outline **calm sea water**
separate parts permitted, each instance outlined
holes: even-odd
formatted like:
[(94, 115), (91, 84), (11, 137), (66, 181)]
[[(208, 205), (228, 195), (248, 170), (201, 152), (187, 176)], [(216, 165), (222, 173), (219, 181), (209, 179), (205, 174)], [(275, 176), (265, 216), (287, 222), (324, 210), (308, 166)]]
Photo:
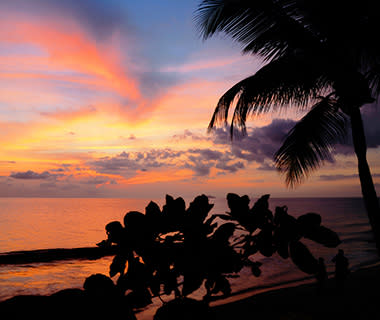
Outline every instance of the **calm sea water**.
[[(121, 221), (127, 211), (143, 211), (150, 200), (146, 199), (58, 199), (0, 198), (0, 253), (12, 251), (54, 248), (67, 248), (93, 246), (106, 237), (104, 227), (109, 222), (113, 220)], [(349, 259), (351, 269), (378, 262), (378, 258), (362, 200), (358, 198), (332, 198), (316, 199), (297, 198), (299, 199), (270, 199), (270, 208), (274, 211), (275, 207), (287, 205), (289, 213), (296, 216), (309, 212), (321, 213), (323, 225), (332, 229), (338, 233), (343, 243), (338, 247), (343, 249)], [(107, 257), (95, 261), (79, 260), (11, 266), (0, 265), (0, 301), (18, 294), (49, 294), (68, 287), (82, 287), (85, 278), (94, 273), (108, 274), (108, 270), (112, 257)], [(243, 270), (240, 278), (233, 280), (232, 291), (243, 293), (246, 289), (276, 285), (285, 282), (305, 279), (305, 274), (298, 270), (290, 261), (275, 257), (268, 258), (256, 255), (256, 259), (263, 263), (262, 274), (259, 278), (252, 277), (248, 270)], [(304, 240), (316, 257), (324, 257), (329, 272), (333, 271), (332, 257), (336, 254), (337, 248), (329, 249)], [(211, 213), (223, 213), (228, 210), (226, 199), (211, 199), (215, 206)], [(148, 310), (139, 315), (139, 319), (149, 319), (155, 307), (162, 305), (158, 300)], [(162, 207), (164, 199), (156, 202)], [(185, 199), (187, 205), (191, 199)]]

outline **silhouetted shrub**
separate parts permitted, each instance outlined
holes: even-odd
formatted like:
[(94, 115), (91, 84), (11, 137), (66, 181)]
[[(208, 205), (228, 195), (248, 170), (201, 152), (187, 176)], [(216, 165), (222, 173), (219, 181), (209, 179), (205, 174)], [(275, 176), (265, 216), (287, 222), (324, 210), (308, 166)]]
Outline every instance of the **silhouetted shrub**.
[(84, 283), (83, 287), (87, 295), (95, 297), (104, 298), (115, 297), (116, 295), (116, 288), (112, 280), (108, 277), (102, 274), (94, 274), (87, 278), (86, 279)]
[[(318, 262), (300, 239), (307, 238), (328, 247), (334, 247), (341, 243), (336, 233), (321, 225), (321, 216), (315, 213), (306, 213), (297, 219), (288, 214), (286, 206), (276, 208), (274, 216), (269, 209), (269, 195), (264, 195), (255, 202), (253, 206), (249, 207), (250, 199), (246, 195), (241, 197), (229, 192), (227, 200), (230, 213), (209, 215), (213, 206), (206, 195), (197, 196), (187, 209), (183, 199), (166, 196), (166, 203), (161, 210), (156, 203), (150, 202), (143, 213), (132, 211), (127, 213), (124, 218), (124, 226), (118, 221), (109, 222), (106, 227), (108, 239), (99, 244), (103, 246), (117, 245), (117, 252), (110, 266), (110, 278), (119, 274), (116, 284), (117, 291), (126, 297), (131, 308), (141, 308), (151, 303), (152, 297), (174, 294), (175, 300), (170, 304), (175, 308), (189, 304), (185, 297), (204, 285), (206, 292), (203, 300), (208, 301), (212, 295), (222, 295), (227, 296), (232, 292), (228, 278), (238, 276), (243, 267), (249, 267), (256, 278), (261, 274), (261, 263), (253, 259), (254, 255), (259, 252), (268, 258), (277, 252), (284, 259), (290, 258), (299, 269), (309, 274), (316, 274)], [(96, 280), (107, 290), (109, 283), (103, 277)], [(163, 314), (168, 314), (168, 305), (155, 318), (163, 320)]]

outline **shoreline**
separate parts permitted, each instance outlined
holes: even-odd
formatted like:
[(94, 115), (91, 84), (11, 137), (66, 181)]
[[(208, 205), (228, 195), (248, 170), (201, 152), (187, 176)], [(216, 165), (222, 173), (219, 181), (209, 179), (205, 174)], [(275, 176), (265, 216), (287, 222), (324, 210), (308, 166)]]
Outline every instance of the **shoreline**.
[(380, 319), (380, 307), (378, 307), (378, 299), (377, 290), (380, 284), (380, 262), (376, 264), (361, 268), (351, 272), (347, 279), (345, 288), (342, 293), (336, 289), (334, 276), (330, 276), (326, 283), (324, 290), (321, 294), (317, 293), (315, 282), (260, 292), (255, 293), (249, 297), (211, 307), (212, 319), (231, 319), (232, 317), (244, 319), (250, 314), (255, 317), (259, 318), (298, 319), (349, 319), (353, 318), (362, 319)]
[[(279, 290), (287, 288), (291, 288), (306, 285), (313, 285), (315, 282), (315, 277), (312, 275), (305, 275), (305, 277), (288, 280), (282, 282), (265, 285), (254, 286), (239, 290), (231, 293), (231, 295), (225, 298), (216, 297), (211, 301), (210, 306), (213, 307), (230, 303), (252, 297), (266, 292), (270, 292)], [(364, 269), (380, 267), (380, 259), (369, 261), (351, 267), (350, 270), (351, 274), (357, 271)], [(328, 272), (329, 280), (334, 277), (334, 272)]]
[[(334, 276), (330, 275), (322, 294), (317, 294), (316, 283), (308, 277), (308, 283), (302, 283), (293, 281), (273, 286), (262, 286), (246, 292), (237, 292), (231, 297), (210, 303), (210, 315), (209, 320), (216, 319), (221, 320), (235, 318), (245, 319), (249, 314), (254, 318), (275, 318), (287, 320), (302, 319), (349, 319), (353, 318), (362, 319), (380, 319), (380, 309), (377, 305), (377, 289), (380, 285), (380, 260), (375, 263), (363, 266), (349, 274), (346, 283), (346, 288), (342, 293), (336, 290)], [(28, 306), (47, 306), (53, 296), (56, 306), (65, 306), (69, 301), (73, 302), (73, 294), (78, 296), (80, 289), (66, 289), (49, 296), (17, 296), (0, 302), (0, 313), (17, 314), (18, 310), (24, 310)], [(138, 319), (153, 319), (154, 309), (148, 314), (135, 313)]]
[(8, 252), (0, 253), (0, 265), (12, 265), (36, 263), (45, 262), (51, 262), (65, 260), (79, 260), (83, 259), (88, 260), (96, 260), (106, 256), (115, 255), (116, 251), (116, 247), (98, 247), (61, 248), (41, 249), (34, 250), (12, 251)]

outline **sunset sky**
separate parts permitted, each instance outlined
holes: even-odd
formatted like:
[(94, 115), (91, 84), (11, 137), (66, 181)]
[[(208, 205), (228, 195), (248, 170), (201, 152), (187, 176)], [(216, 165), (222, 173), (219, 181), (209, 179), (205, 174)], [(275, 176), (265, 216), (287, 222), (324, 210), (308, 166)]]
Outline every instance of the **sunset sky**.
[[(177, 196), (191, 196), (203, 193), (216, 196), (223, 196), (230, 191), (255, 196), (268, 193), (275, 197), (328, 196), (361, 196), (355, 158), (350, 143), (338, 146), (334, 161), (327, 163), (303, 184), (294, 190), (287, 189), (282, 176), (273, 168), (272, 157), (287, 132), (301, 115), (294, 112), (284, 112), (249, 121), (248, 137), (230, 142), (226, 128), (219, 128), (213, 133), (207, 134), (207, 126), (219, 97), (236, 82), (256, 72), (263, 63), (255, 57), (241, 54), (241, 47), (222, 35), (203, 42), (194, 22), (194, 12), (199, 1), (155, 0), (126, 1), (122, 0), (13, 0), (0, 2), (0, 196), (39, 197), (96, 197), (161, 198), (167, 193)], [(367, 106), (362, 109), (366, 128), (369, 148), (368, 157), (378, 192), (380, 191), (380, 146), (379, 107)]]

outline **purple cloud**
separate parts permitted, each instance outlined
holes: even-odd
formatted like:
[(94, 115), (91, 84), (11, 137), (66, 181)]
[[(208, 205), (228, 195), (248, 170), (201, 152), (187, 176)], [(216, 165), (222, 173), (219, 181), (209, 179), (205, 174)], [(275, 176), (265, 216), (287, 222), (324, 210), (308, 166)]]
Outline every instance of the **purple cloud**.
[(289, 131), (296, 123), (294, 120), (274, 119), (271, 124), (263, 127), (248, 129), (247, 136), (237, 138), (231, 141), (229, 134), (229, 128), (221, 129), (216, 129), (214, 133), (214, 144), (230, 145), (232, 154), (235, 158), (249, 161), (254, 161), (262, 164), (268, 159), (272, 160), (275, 153), (281, 145), (286, 135)]
[(39, 173), (29, 170), (28, 171), (22, 172), (16, 172), (11, 174), (10, 177), (16, 179), (23, 179), (27, 180), (40, 179), (47, 179), (54, 176), (55, 175), (53, 175), (47, 171), (41, 172), (43, 173)]

